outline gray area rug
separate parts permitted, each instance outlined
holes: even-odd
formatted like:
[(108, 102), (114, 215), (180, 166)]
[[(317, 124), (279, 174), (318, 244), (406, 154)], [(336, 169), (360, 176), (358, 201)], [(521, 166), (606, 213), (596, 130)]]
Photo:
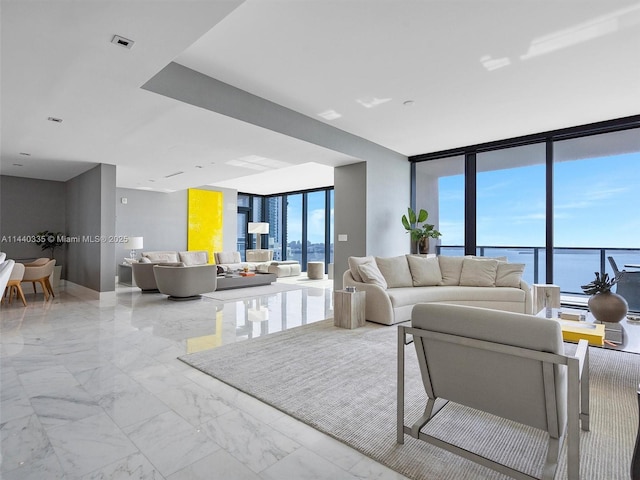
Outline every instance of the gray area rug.
[(224, 302), (227, 301), (232, 301), (253, 297), (273, 295), (277, 293), (288, 291), (299, 290), (306, 288), (299, 285), (295, 285), (275, 282), (269, 285), (239, 288), (212, 292), (203, 294), (203, 296)]
[[(507, 477), (405, 435), (405, 445), (396, 444), (396, 328), (368, 324), (363, 328), (347, 330), (334, 327), (331, 319), (263, 337), (181, 357), (182, 361), (243, 391), (324, 432), (410, 478), (430, 480), (502, 479)], [(638, 422), (636, 387), (640, 379), (640, 355), (591, 347), (590, 351), (591, 407), (591, 432), (581, 432), (581, 479), (625, 479), (629, 477), (629, 468)], [(438, 423), (428, 428), (430, 433), (535, 476), (540, 477), (545, 453), (545, 435), (539, 431), (449, 403), (437, 417)], [(407, 391), (406, 424), (411, 423), (422, 414), (425, 399), (413, 346), (407, 346)], [(566, 478), (564, 449), (556, 478)], [(572, 352), (576, 346), (567, 343), (567, 351)]]

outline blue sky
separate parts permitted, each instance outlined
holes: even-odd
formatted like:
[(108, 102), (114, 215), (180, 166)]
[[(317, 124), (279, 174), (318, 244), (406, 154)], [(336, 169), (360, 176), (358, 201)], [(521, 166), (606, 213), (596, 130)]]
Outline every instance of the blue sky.
[[(324, 243), (325, 213), (325, 191), (312, 192), (307, 195), (308, 215), (307, 221), (308, 225), (307, 238), (312, 243)], [(287, 216), (288, 241), (301, 240), (302, 236), (302, 194), (288, 197)], [(333, 218), (333, 209), (330, 214)]]
[[(640, 216), (636, 213), (640, 200), (640, 153), (555, 163), (554, 216), (556, 220), (554, 225), (555, 245), (561, 247), (609, 247), (640, 248)], [(544, 246), (545, 236), (545, 174), (544, 165), (532, 166), (478, 173), (477, 187), (478, 195), (477, 206), (478, 212), (477, 245), (516, 246)], [(464, 180), (462, 175), (440, 178), (440, 230), (443, 234), (442, 243), (446, 245), (464, 245)]]

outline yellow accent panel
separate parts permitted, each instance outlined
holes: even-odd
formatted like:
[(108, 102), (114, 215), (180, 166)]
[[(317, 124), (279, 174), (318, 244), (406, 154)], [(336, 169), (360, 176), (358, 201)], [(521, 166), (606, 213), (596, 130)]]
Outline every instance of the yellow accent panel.
[(223, 251), (223, 193), (214, 191), (194, 189), (188, 189), (188, 250), (207, 250), (209, 257), (209, 262), (214, 264), (214, 257), (213, 253)]

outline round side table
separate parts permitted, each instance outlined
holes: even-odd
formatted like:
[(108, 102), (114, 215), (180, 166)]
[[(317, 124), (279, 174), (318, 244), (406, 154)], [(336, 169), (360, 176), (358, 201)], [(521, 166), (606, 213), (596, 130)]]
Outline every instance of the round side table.
[(324, 262), (307, 262), (307, 275), (309, 279), (324, 279)]

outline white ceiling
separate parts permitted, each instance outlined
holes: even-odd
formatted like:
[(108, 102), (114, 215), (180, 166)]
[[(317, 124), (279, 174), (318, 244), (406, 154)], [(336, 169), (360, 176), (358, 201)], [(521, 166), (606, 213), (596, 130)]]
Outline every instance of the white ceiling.
[[(65, 181), (99, 163), (117, 165), (117, 186), (168, 191), (209, 184), (258, 193), (270, 193), (325, 186), (333, 167), (360, 160), (141, 89), (144, 83), (173, 61), (404, 155), (411, 155), (638, 114), (640, 109), (640, 2), (619, 0), (573, 1), (512, 0), (470, 1), (337, 0), (155, 1), (41, 1), (2, 0), (1, 174)], [(136, 41), (131, 51), (109, 43), (114, 33)], [(342, 116), (328, 121), (317, 114), (334, 111)], [(234, 159), (251, 160), (243, 166), (227, 164)], [(49, 116), (63, 118), (62, 124), (46, 121)], [(255, 163), (270, 165), (261, 174)]]

